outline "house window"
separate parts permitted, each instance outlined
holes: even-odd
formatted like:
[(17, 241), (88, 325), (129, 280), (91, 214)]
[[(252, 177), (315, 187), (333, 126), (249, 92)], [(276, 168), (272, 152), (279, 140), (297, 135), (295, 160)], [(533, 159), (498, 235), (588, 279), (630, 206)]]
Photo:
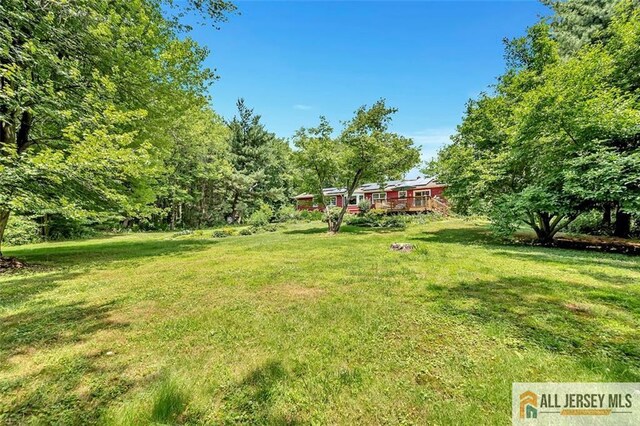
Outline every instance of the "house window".
[(331, 206), (336, 206), (337, 204), (337, 197), (335, 196), (331, 196), (333, 197), (329, 197), (328, 201), (328, 205)]
[(406, 199), (407, 197), (407, 191), (399, 191), (398, 194), (398, 198), (401, 199)]
[(349, 200), (349, 205), (352, 206), (356, 206), (363, 200), (364, 196), (365, 195), (359, 194), (354, 194)]
[(382, 192), (378, 193), (373, 193), (372, 196), (372, 201), (373, 203), (383, 201), (387, 200), (386, 199), (386, 193)]

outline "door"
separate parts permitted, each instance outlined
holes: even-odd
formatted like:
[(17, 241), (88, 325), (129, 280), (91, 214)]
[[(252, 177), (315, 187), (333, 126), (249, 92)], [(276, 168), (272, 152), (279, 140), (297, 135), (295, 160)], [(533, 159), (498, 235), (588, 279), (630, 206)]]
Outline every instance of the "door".
[(415, 207), (420, 208), (426, 208), (427, 206), (427, 197), (430, 196), (430, 190), (424, 190), (420, 191), (414, 191), (414, 202)]

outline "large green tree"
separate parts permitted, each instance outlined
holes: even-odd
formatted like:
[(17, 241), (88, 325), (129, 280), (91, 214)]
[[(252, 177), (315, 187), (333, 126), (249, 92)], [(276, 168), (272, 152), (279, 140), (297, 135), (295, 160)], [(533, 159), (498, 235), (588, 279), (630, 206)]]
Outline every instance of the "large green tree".
[[(546, 24), (541, 23), (531, 29), (526, 39), (517, 40), (509, 46), (510, 68), (499, 81), (495, 92), (470, 103), (467, 113), (451, 144), (441, 152), (435, 168), (441, 179), (449, 184), (449, 196), (461, 209), (475, 208), (490, 215), (497, 229), (507, 234), (523, 223), (529, 225), (543, 243), (550, 243), (554, 236), (583, 212), (606, 205), (616, 205), (618, 224), (628, 223), (629, 215), (639, 212), (638, 205), (640, 174), (638, 143), (640, 132), (640, 107), (636, 90), (622, 71), (633, 67), (626, 58), (637, 55), (637, 42), (640, 35), (640, 15), (632, 3), (620, 2), (609, 27), (610, 34), (606, 42), (585, 43), (574, 55), (562, 56), (558, 43)], [(619, 231), (620, 236), (628, 235), (628, 227)]]
[(158, 179), (156, 188), (158, 200), (157, 204), (162, 210), (159, 222), (163, 223), (168, 222), (170, 229), (181, 227), (195, 228), (221, 221), (225, 204), (220, 202), (225, 196), (224, 188), (232, 173), (232, 166), (229, 160), (228, 137), (228, 129), (223, 120), (212, 111), (206, 104), (194, 106), (175, 120), (169, 131), (171, 142), (164, 164), (163, 173)]
[(0, 242), (11, 212), (45, 209), (74, 214), (90, 213), (107, 208), (134, 214), (153, 201), (153, 194), (144, 188), (152, 184), (162, 165), (160, 150), (167, 149), (165, 134), (170, 124), (165, 121), (163, 112), (180, 93), (202, 93), (213, 77), (211, 72), (200, 65), (207, 52), (190, 39), (178, 34), (187, 28), (177, 25), (180, 15), (196, 11), (213, 22), (223, 19), (232, 6), (227, 2), (215, 0), (184, 2), (184, 7), (176, 9), (174, 3), (168, 3), (163, 15), (163, 2), (154, 0), (112, 1), (90, 0), (6, 0), (0, 6)]
[(318, 197), (326, 207), (327, 213), (328, 232), (335, 233), (339, 231), (348, 206), (346, 202), (334, 215), (324, 197), (322, 189), (326, 187), (336, 187), (344, 189), (346, 200), (350, 199), (356, 189), (364, 182), (383, 182), (389, 179), (399, 178), (416, 165), (420, 159), (419, 151), (411, 139), (389, 131), (388, 127), (396, 110), (387, 106), (384, 100), (380, 100), (369, 107), (363, 106), (356, 110), (353, 118), (346, 122), (339, 136), (335, 138), (331, 137), (332, 129), (326, 119), (321, 118), (318, 126), (310, 129), (301, 128), (294, 137), (294, 142), (298, 150), (296, 154), (304, 181), (304, 186)]
[(261, 202), (276, 207), (287, 202), (292, 194), (291, 150), (288, 144), (273, 133), (268, 131), (261, 122), (261, 118), (240, 99), (237, 103), (238, 113), (229, 123), (229, 138), (230, 160), (234, 171), (227, 182), (227, 198), (228, 208), (227, 221), (232, 222), (240, 222), (245, 215), (258, 208)]

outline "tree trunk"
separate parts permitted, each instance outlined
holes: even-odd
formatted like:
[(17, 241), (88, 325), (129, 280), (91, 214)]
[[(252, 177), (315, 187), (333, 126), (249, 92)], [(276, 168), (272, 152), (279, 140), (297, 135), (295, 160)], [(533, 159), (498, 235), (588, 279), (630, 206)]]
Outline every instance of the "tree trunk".
[(542, 244), (543, 245), (550, 245), (553, 241), (556, 232), (549, 231), (548, 229), (538, 228), (535, 229), (538, 243)]
[(343, 205), (337, 218), (333, 221), (328, 213), (327, 215), (328, 219), (328, 227), (330, 233), (338, 233), (340, 229), (343, 219), (348, 207), (348, 198), (345, 202), (345, 198), (343, 196)]
[(611, 205), (609, 204), (605, 204), (603, 208), (603, 214), (601, 223), (602, 227), (607, 228), (611, 227)]
[(528, 223), (534, 230), (536, 234), (538, 242), (544, 245), (548, 245), (552, 244), (556, 234), (567, 226), (576, 219), (578, 215), (574, 214), (567, 216), (550, 214), (545, 212), (537, 212), (535, 213), (530, 213)]
[(170, 225), (170, 230), (173, 231), (175, 230), (176, 217), (176, 213), (175, 204), (172, 200), (171, 208)]
[(625, 212), (618, 208), (616, 212), (616, 218), (615, 225), (614, 236), (622, 238), (629, 238), (630, 234), (631, 226), (631, 215)]
[(2, 243), (10, 214), (10, 210), (0, 210), (0, 259), (2, 256)]
[(232, 210), (230, 215), (226, 221), (230, 224), (236, 223), (238, 220), (238, 213), (237, 209), (239, 202), (239, 194), (236, 190), (232, 203)]

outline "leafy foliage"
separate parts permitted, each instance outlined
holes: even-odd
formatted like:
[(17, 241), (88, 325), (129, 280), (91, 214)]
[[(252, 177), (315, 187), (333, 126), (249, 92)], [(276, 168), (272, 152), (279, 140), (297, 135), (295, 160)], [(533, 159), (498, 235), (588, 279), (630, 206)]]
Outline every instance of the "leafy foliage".
[[(182, 33), (186, 28), (178, 26), (178, 16), (165, 19), (162, 2), (154, 0), (115, 1), (77, 0), (64, 1), (8, 0), (0, 5), (0, 148), (0, 242), (10, 212), (42, 213), (57, 212), (71, 218), (87, 218), (106, 211), (117, 212), (125, 216), (145, 217), (153, 213), (156, 179), (160, 176), (166, 152), (171, 151), (166, 136), (177, 115), (184, 113), (187, 103), (199, 98), (215, 76), (201, 65), (208, 52)], [(215, 23), (234, 8), (226, 1), (204, 0), (177, 6), (178, 15), (190, 10)]]
[[(357, 109), (352, 119), (344, 123), (343, 129), (338, 137), (332, 137), (333, 129), (325, 118), (321, 116), (319, 125), (314, 128), (301, 128), (294, 137), (294, 143), (297, 148), (296, 159), (302, 172), (304, 189), (316, 194), (316, 198), (325, 206), (329, 205), (322, 192), (322, 188), (331, 187), (344, 188), (348, 200), (355, 190), (363, 181), (382, 182), (386, 180), (400, 177), (419, 162), (419, 152), (410, 139), (389, 131), (388, 126), (396, 109), (387, 107), (384, 100), (379, 100), (370, 107), (364, 106)], [(338, 232), (347, 209), (346, 202), (343, 207), (337, 210), (327, 207), (325, 218), (330, 232)]]
[[(442, 150), (434, 167), (440, 178), (449, 184), (448, 195), (458, 211), (465, 213), (484, 212), (492, 218), (494, 229), (504, 236), (509, 235), (523, 223), (530, 225), (542, 242), (547, 242), (584, 212), (597, 208), (615, 207), (618, 224), (628, 223), (630, 215), (640, 213), (640, 121), (639, 86), (629, 82), (627, 70), (631, 67), (627, 57), (637, 55), (638, 46), (631, 44), (640, 40), (640, 13), (630, 0), (620, 2), (607, 28), (606, 43), (594, 39), (582, 45), (574, 54), (564, 56), (558, 41), (553, 38), (554, 30), (543, 22), (531, 28), (525, 38), (512, 41), (508, 44), (509, 69), (499, 80), (494, 95), (485, 94), (469, 103), (465, 117), (451, 145)], [(570, 1), (559, 8), (563, 11), (572, 4), (580, 2)]]

